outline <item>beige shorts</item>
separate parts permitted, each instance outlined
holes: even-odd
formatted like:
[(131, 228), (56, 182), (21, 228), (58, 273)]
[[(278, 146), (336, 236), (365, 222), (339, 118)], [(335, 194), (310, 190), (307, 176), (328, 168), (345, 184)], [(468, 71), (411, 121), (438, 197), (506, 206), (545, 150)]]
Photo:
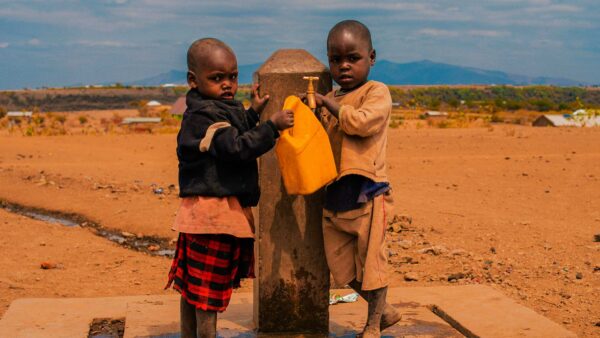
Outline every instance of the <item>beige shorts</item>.
[(323, 214), (323, 229), (326, 257), (328, 265), (337, 286), (341, 287), (346, 285), (354, 279), (362, 283), (362, 290), (374, 290), (388, 285), (387, 264), (387, 253), (385, 239), (385, 235), (388, 219), (391, 215), (393, 201), (390, 191), (373, 199), (358, 209), (341, 212), (334, 212), (324, 209)]

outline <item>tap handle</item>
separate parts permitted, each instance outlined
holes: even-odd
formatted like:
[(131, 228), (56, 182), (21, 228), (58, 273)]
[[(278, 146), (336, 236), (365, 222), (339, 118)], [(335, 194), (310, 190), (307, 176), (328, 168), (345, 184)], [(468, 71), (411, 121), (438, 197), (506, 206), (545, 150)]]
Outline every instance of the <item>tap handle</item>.
[(304, 76), (303, 78), (304, 80), (308, 80), (307, 97), (308, 105), (312, 110), (316, 109), (315, 91), (313, 83), (313, 80), (318, 80), (319, 78), (320, 77), (312, 76)]

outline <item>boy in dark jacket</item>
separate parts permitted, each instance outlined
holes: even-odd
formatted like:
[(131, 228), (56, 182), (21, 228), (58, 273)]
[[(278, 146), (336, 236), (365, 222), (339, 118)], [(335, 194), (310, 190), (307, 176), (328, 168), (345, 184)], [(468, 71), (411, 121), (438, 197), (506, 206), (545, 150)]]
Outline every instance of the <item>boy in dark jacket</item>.
[(217, 312), (222, 312), (227, 308), (233, 288), (239, 287), (241, 278), (254, 278), (253, 262), (254, 225), (250, 207), (257, 205), (260, 195), (258, 176), (257, 158), (272, 148), (280, 131), (293, 126), (293, 115), (291, 111), (281, 111), (274, 114), (264, 123), (259, 123), (259, 117), (269, 96), (259, 97), (254, 85), (252, 107), (246, 111), (239, 101), (233, 100), (238, 86), (237, 60), (231, 48), (219, 40), (211, 38), (196, 40), (189, 48), (187, 56), (188, 68), (187, 80), (190, 87), (186, 99), (187, 107), (177, 139), (177, 152), (179, 163), (179, 179), (181, 203), (172, 229), (180, 232), (175, 256), (169, 275), (168, 287), (173, 283), (173, 287), (181, 293), (180, 309), (182, 337), (216, 337), (216, 324)]

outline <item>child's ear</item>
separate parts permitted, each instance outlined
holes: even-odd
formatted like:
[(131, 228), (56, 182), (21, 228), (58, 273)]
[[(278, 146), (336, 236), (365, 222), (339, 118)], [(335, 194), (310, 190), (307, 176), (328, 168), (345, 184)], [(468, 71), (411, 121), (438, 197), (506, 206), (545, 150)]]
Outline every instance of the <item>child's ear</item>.
[(370, 60), (370, 65), (373, 66), (374, 66), (376, 59), (376, 50), (374, 49), (372, 50), (371, 51), (369, 56)]
[(187, 75), (187, 81), (189, 86), (194, 89), (197, 88), (197, 81), (196, 74), (193, 72), (188, 70)]

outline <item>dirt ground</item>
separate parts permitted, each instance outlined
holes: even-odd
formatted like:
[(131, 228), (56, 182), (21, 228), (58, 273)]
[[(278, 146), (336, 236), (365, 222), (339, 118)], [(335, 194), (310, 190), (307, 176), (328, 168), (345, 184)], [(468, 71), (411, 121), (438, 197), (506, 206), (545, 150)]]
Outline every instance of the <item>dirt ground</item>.
[[(407, 124), (390, 130), (388, 153), (389, 175), (393, 186), (397, 215), (407, 215), (388, 232), (394, 286), (467, 284), (483, 283), (491, 286), (584, 337), (600, 336), (600, 243), (593, 241), (600, 230), (600, 128), (576, 129), (540, 128), (496, 125), (488, 128), (453, 129), (419, 128)], [(170, 226), (178, 204), (175, 135), (89, 135), (44, 137), (0, 136), (0, 199), (24, 205), (81, 214), (107, 227), (138, 234), (175, 238)], [(0, 249), (0, 315), (4, 312), (12, 300), (22, 297), (73, 297), (162, 293), (165, 279), (170, 259), (150, 256), (122, 248), (81, 228), (70, 228), (29, 219), (0, 210)], [(45, 260), (59, 265), (57, 269), (43, 270), (39, 266)], [(251, 290), (248, 282), (243, 290)]]

